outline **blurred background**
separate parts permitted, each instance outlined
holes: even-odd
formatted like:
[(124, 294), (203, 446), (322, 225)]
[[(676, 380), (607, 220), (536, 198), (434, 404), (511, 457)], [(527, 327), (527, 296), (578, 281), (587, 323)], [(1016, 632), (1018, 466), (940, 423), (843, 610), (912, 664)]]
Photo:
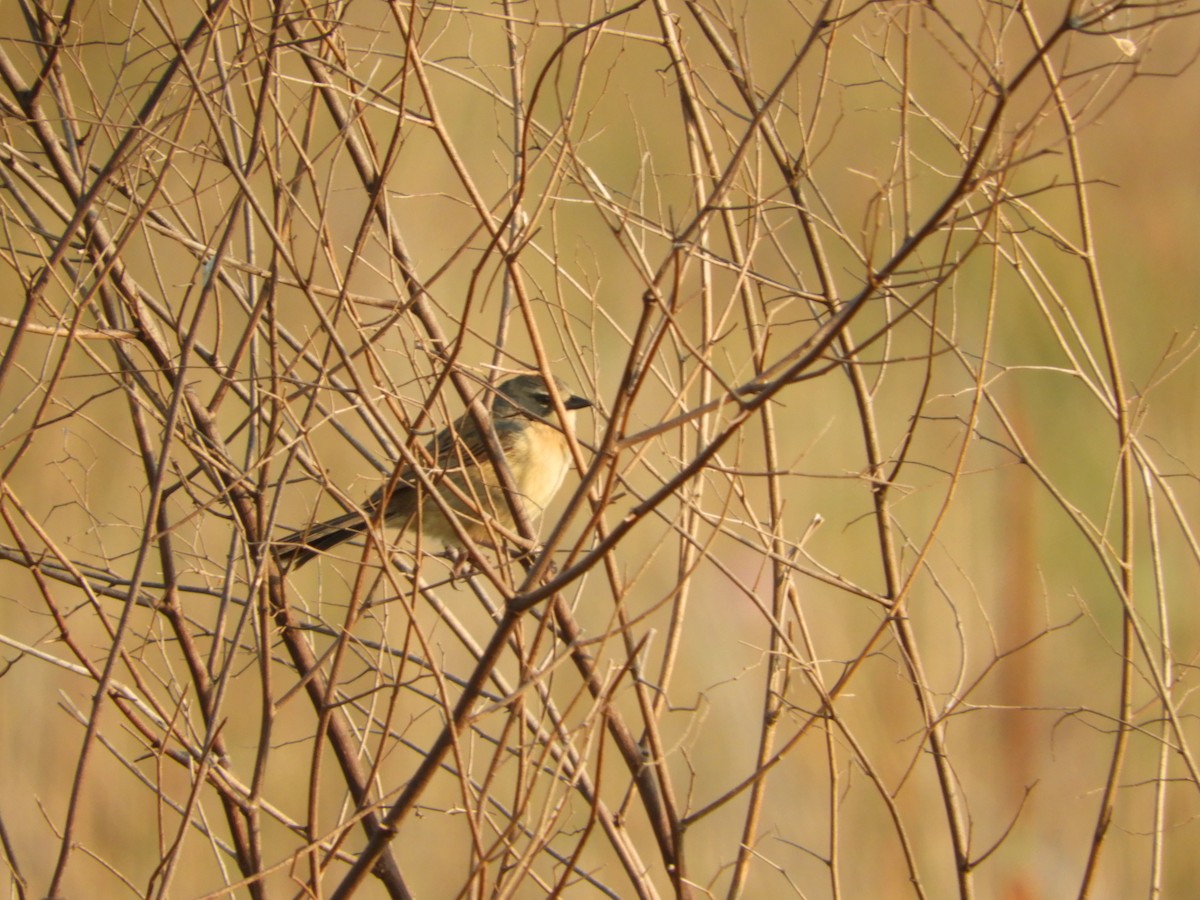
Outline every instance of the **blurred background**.
[[(321, 896), (344, 888), (390, 810), (398, 826), (361, 896), (1185, 897), (1200, 880), (1195, 666), (1200, 649), (1197, 364), (1200, 203), (1200, 8), (1194, 4), (698, 2), (570, 3), (25, 3), (1, 30), (0, 298), (0, 833), (10, 896)], [(509, 371), (554, 373), (596, 404), (578, 417), (573, 471), (537, 529), (544, 548), (522, 563), (502, 547), (472, 547), (469, 565), (386, 529), (281, 573), (271, 539), (361, 505), (397, 466)]]

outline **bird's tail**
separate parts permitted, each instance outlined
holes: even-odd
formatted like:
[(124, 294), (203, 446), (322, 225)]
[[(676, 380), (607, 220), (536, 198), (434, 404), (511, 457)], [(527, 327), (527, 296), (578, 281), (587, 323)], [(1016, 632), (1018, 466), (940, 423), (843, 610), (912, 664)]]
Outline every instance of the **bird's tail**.
[(362, 513), (352, 512), (289, 534), (278, 541), (277, 557), (281, 565), (287, 568), (298, 568), (316, 556), (319, 552), (327, 550), (351, 538), (364, 533), (367, 529), (367, 523)]

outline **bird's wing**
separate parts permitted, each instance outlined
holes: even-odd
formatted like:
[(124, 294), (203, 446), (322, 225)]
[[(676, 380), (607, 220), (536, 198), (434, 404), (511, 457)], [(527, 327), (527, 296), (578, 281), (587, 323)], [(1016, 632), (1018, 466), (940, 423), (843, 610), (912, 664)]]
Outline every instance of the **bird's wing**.
[[(491, 455), (483, 436), (470, 412), (467, 412), (450, 427), (442, 431), (428, 448), (437, 461), (440, 469), (449, 472), (484, 466), (490, 467), (492, 463)], [(507, 451), (526, 424), (522, 419), (502, 418), (492, 422), (501, 448)]]
[[(425, 469), (427, 475), (435, 482), (445, 475), (457, 473), (465, 474), (470, 470), (492, 466), (489, 450), (472, 417), (467, 413), (441, 432), (426, 445), (426, 451), (435, 461), (435, 466)], [(410, 473), (408, 464), (401, 459), (393, 479), (378, 488), (367, 501), (365, 508), (371, 512), (376, 511), (386, 491), (391, 496), (418, 488), (420, 481)], [(508, 448), (519, 435), (526, 422), (505, 418), (496, 421), (494, 425), (501, 448)]]

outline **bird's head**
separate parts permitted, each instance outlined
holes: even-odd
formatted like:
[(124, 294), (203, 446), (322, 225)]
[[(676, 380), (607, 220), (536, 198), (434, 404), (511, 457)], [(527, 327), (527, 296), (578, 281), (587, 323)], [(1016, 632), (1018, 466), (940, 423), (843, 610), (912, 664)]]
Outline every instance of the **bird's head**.
[[(539, 374), (527, 374), (513, 377), (500, 384), (493, 412), (496, 417), (512, 416), (525, 412), (541, 418), (554, 420), (554, 406), (546, 380)], [(568, 412), (592, 406), (591, 401), (574, 394), (562, 380), (555, 377), (554, 384), (564, 407)]]

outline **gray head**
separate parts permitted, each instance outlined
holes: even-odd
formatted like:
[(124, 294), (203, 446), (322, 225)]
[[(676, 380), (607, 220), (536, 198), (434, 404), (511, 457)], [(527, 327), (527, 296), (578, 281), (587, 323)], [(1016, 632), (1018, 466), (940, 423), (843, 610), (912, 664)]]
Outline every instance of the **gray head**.
[[(554, 406), (545, 379), (539, 374), (527, 374), (513, 377), (500, 384), (494, 406), (494, 416), (501, 417), (518, 415), (522, 410), (540, 418), (554, 419)], [(573, 394), (568, 386), (560, 379), (554, 376), (554, 384), (565, 409), (569, 411), (590, 407), (591, 401)]]

